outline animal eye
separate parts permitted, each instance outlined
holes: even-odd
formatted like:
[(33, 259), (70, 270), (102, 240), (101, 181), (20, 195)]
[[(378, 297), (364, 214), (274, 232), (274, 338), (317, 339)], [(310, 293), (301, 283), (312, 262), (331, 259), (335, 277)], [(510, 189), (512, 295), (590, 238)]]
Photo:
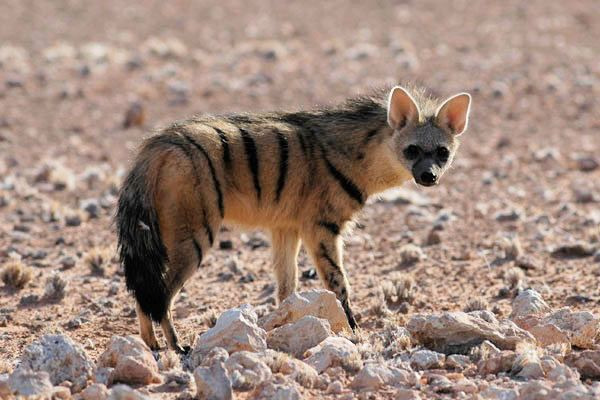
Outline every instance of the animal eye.
[(449, 151), (447, 148), (443, 147), (438, 147), (436, 151), (436, 154), (439, 160), (440, 159), (442, 161), (447, 161), (449, 157)]
[(414, 145), (409, 145), (404, 151), (404, 155), (408, 160), (412, 160), (416, 159), (419, 155), (421, 151), (421, 150), (418, 146)]

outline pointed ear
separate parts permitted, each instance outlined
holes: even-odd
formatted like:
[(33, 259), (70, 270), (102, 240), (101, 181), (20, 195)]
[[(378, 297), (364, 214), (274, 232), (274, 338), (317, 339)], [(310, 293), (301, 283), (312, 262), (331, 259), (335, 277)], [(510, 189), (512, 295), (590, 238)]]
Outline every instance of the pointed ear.
[(450, 129), (455, 135), (459, 135), (467, 129), (471, 100), (471, 96), (467, 93), (461, 93), (447, 99), (438, 109), (436, 113), (436, 123), (441, 127)]
[(411, 121), (415, 122), (419, 120), (419, 116), (420, 112), (418, 107), (412, 96), (408, 92), (407, 90), (399, 86), (395, 86), (389, 94), (387, 116), (389, 126), (394, 129), (402, 129), (407, 123)]

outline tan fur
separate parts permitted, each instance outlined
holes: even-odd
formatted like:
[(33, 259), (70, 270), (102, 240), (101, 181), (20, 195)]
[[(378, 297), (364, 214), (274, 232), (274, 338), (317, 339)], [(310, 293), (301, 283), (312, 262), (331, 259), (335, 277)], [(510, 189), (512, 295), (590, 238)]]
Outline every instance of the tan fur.
[[(150, 160), (146, 178), (150, 184), (162, 240), (167, 252), (168, 262), (164, 280), (169, 291), (169, 303), (197, 268), (214, 241), (222, 224), (231, 224), (269, 230), (272, 238), (273, 263), (278, 285), (279, 302), (295, 291), (297, 286), (297, 256), (301, 242), (310, 254), (326, 287), (335, 292), (345, 309), (349, 319), (354, 324), (349, 302), (350, 289), (343, 265), (341, 233), (364, 205), (368, 197), (413, 178), (410, 162), (403, 157), (404, 148), (411, 143), (420, 143), (427, 149), (442, 145), (447, 146), (453, 155), (458, 144), (452, 133), (435, 126), (433, 121), (439, 102), (428, 96), (420, 88), (409, 88), (419, 114), (405, 126), (395, 130), (387, 124), (387, 92), (350, 101), (336, 108), (296, 113), (246, 114), (235, 116), (201, 117), (174, 124), (158, 133), (162, 144), (144, 147), (137, 160)], [(154, 349), (157, 345), (151, 323), (138, 306), (142, 338)], [(160, 322), (170, 347), (178, 349), (177, 338), (169, 311)], [(256, 151), (255, 171), (252, 164), (253, 147)], [(220, 215), (219, 200), (221, 198), (224, 215)]]

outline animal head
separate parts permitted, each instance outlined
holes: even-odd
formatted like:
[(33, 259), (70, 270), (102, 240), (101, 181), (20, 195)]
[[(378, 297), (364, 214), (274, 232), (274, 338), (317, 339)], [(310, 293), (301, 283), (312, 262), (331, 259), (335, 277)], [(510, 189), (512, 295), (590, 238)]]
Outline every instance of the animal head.
[(423, 92), (415, 89), (411, 92), (403, 87), (397, 86), (391, 90), (388, 98), (387, 113), (388, 124), (394, 130), (392, 144), (394, 153), (402, 166), (411, 172), (416, 183), (423, 186), (431, 186), (436, 185), (451, 163), (459, 145), (458, 137), (467, 129), (471, 100), (471, 96), (467, 93), (460, 93), (449, 98), (440, 104), (433, 99), (425, 96)]

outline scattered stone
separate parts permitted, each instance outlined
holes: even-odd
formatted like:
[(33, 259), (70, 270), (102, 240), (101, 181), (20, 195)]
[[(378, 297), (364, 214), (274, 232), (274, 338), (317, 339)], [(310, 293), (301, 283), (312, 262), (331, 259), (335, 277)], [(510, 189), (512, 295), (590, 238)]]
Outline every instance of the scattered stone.
[(109, 395), (109, 391), (104, 384), (94, 383), (85, 388), (81, 394), (82, 400), (103, 400), (107, 399)]
[(518, 209), (511, 209), (509, 210), (504, 210), (497, 212), (494, 216), (495, 219), (499, 222), (512, 222), (517, 221), (523, 219), (523, 211)]
[(593, 256), (596, 250), (595, 246), (591, 244), (583, 242), (575, 242), (577, 243), (561, 245), (555, 248), (550, 254), (555, 258), (583, 258)]
[(333, 332), (337, 333), (343, 330), (351, 331), (344, 311), (340, 303), (333, 292), (321, 289), (313, 289), (304, 292), (294, 293), (284, 300), (276, 310), (262, 318), (259, 323), (265, 330), (269, 331), (280, 326), (297, 321), (301, 318), (308, 315), (328, 320)]
[(546, 312), (551, 308), (548, 305), (543, 299), (539, 293), (532, 289), (528, 289), (521, 292), (512, 302), (512, 311), (509, 318), (513, 319), (532, 314), (538, 314)]
[(343, 384), (339, 380), (335, 380), (328, 385), (325, 392), (327, 394), (340, 394), (344, 391)]
[(427, 315), (421, 314), (414, 315), (409, 321), (406, 326), (412, 337), (430, 349), (446, 354), (466, 354), (473, 347), (484, 341), (488, 340), (502, 349), (515, 349), (520, 342), (534, 342), (533, 336), (515, 325), (512, 321), (506, 320), (498, 321), (493, 314), (487, 311), (477, 311), (472, 313), (456, 312), (447, 312)]
[(301, 277), (305, 280), (314, 280), (318, 279), (318, 275), (315, 269), (313, 268), (309, 268), (309, 269), (302, 271)]
[(101, 212), (101, 208), (98, 200), (93, 198), (91, 199), (87, 199), (81, 200), (80, 205), (80, 209), (84, 211), (87, 215), (89, 219), (94, 219), (99, 217)]
[(580, 171), (585, 172), (591, 172), (597, 169), (600, 165), (600, 164), (596, 159), (591, 156), (581, 156), (576, 158), (577, 167)]
[(124, 119), (122, 125), (124, 129), (128, 129), (134, 126), (141, 126), (145, 123), (146, 115), (145, 110), (143, 106), (140, 102), (133, 102), (126, 111)]
[(273, 373), (280, 373), (288, 376), (293, 380), (304, 387), (311, 388), (315, 385), (318, 379), (318, 373), (314, 368), (306, 363), (295, 358), (293, 358), (284, 353), (268, 350), (267, 353), (268, 358), (267, 359)]
[(199, 367), (194, 370), (194, 377), (196, 384), (197, 392), (196, 396), (200, 399), (215, 400), (229, 400), (233, 398), (232, 384), (230, 380), (227, 372), (222, 362), (215, 362), (209, 367)]
[(293, 381), (291, 381), (283, 376), (277, 375), (274, 380), (270, 380), (258, 386), (250, 395), (249, 399), (256, 400), (268, 399), (271, 400), (299, 400), (302, 398), (300, 393)]
[(71, 227), (76, 227), (80, 225), (82, 221), (80, 215), (74, 213), (66, 216), (65, 217), (65, 222), (66, 226)]
[(459, 370), (465, 369), (472, 364), (471, 360), (468, 356), (464, 355), (452, 354), (446, 358), (445, 366), (448, 368), (453, 368)]
[(307, 315), (292, 323), (286, 324), (270, 331), (267, 335), (267, 347), (292, 354), (296, 357), (301, 357), (305, 351), (319, 344), (328, 337), (333, 335), (328, 321), (326, 320)]
[(519, 396), (518, 392), (514, 389), (509, 389), (503, 388), (496, 386), (491, 386), (479, 393), (483, 397), (481, 398), (492, 400), (517, 400), (518, 396)]
[(151, 400), (150, 396), (146, 396), (130, 387), (126, 385), (120, 384), (122, 385), (116, 385), (111, 388), (109, 396), (107, 400)]
[(411, 354), (410, 361), (412, 367), (418, 370), (422, 370), (438, 368), (442, 368), (445, 360), (445, 355), (433, 351), (427, 350), (418, 350)]
[(588, 349), (594, 346), (595, 337), (600, 333), (600, 320), (591, 313), (586, 311), (576, 312), (572, 312), (569, 307), (565, 307), (544, 316), (531, 315), (515, 319), (515, 323), (523, 329), (527, 330), (534, 336), (540, 345), (545, 347), (555, 344), (569, 344), (581, 348)]
[(342, 337), (329, 337), (318, 345), (306, 351), (305, 356), (307, 357), (304, 361), (316, 369), (320, 373), (330, 367), (341, 366), (348, 369), (359, 369), (362, 365), (360, 354), (357, 347), (347, 339)]
[(18, 368), (8, 377), (8, 386), (11, 392), (16, 395), (37, 398), (52, 398), (53, 387), (48, 373), (44, 371), (35, 372), (24, 368)]
[(577, 369), (583, 378), (592, 379), (600, 379), (600, 350), (585, 350), (581, 352), (576, 352), (574, 351), (567, 355), (565, 359), (565, 363), (570, 366)]
[(112, 374), (112, 379), (116, 382), (135, 384), (143, 384), (158, 383), (161, 381), (158, 372), (158, 365), (147, 345), (139, 338), (135, 336), (115, 336), (112, 337), (107, 349), (98, 359), (98, 366), (115, 368)]
[(246, 304), (240, 307), (231, 309), (224, 312), (217, 320), (215, 326), (204, 333), (197, 338), (195, 346), (193, 350), (192, 357), (197, 357), (202, 354), (208, 353), (213, 347), (221, 347), (231, 353), (244, 350), (256, 352), (266, 349), (266, 332), (257, 325), (257, 318), (256, 314), (250, 305)]
[(383, 364), (371, 362), (364, 365), (363, 367), (354, 378), (351, 384), (352, 389), (374, 391), (385, 385), (396, 386), (414, 386), (418, 381), (418, 375), (414, 372), (394, 367), (389, 367)]
[(240, 351), (230, 356), (225, 363), (225, 367), (228, 373), (231, 378), (232, 386), (235, 390), (240, 390), (245, 391), (250, 390), (271, 378), (272, 374), (270, 368), (261, 360), (257, 354), (246, 351)]
[(515, 360), (513, 365), (511, 369), (511, 374), (524, 379), (538, 379), (544, 377), (544, 372), (541, 363), (541, 361), (536, 352), (532, 350), (528, 350), (518, 356)]
[(72, 341), (68, 336), (62, 335), (44, 335), (41, 339), (32, 343), (24, 349), (23, 354), (18, 368), (36, 371), (43, 371), (49, 373), (49, 378), (53, 385), (57, 385), (66, 380), (70, 381), (73, 385), (72, 389), (76, 392), (84, 388), (87, 380), (91, 378), (94, 368), (94, 364), (86, 354), (81, 345)]
[(94, 376), (93, 378), (94, 382), (98, 383), (103, 384), (108, 387), (112, 385), (113, 381), (114, 373), (114, 368), (108, 367), (98, 367), (94, 372)]

